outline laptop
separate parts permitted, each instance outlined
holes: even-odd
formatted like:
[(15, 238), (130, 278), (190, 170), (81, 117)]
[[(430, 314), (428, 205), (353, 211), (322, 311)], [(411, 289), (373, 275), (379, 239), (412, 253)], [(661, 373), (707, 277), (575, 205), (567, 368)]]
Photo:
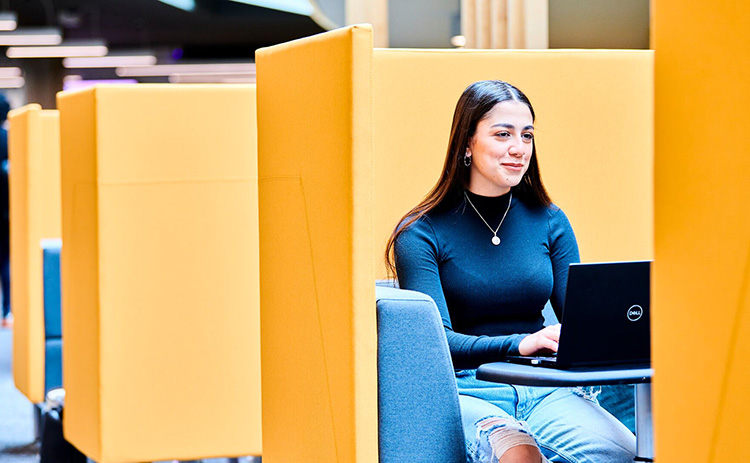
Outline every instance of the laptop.
[(592, 263), (570, 264), (560, 338), (557, 355), (550, 357), (508, 356), (507, 361), (517, 363), (561, 369), (567, 369), (614, 366), (650, 366), (650, 261), (632, 262)]

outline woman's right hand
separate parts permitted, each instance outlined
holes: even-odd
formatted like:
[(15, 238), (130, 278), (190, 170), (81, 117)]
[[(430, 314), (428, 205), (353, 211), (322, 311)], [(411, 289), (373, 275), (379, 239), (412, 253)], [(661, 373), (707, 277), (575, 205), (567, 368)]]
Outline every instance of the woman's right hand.
[(519, 345), (519, 354), (525, 356), (543, 354), (547, 354), (557, 352), (560, 334), (561, 325), (557, 324), (548, 326), (539, 331), (524, 337)]

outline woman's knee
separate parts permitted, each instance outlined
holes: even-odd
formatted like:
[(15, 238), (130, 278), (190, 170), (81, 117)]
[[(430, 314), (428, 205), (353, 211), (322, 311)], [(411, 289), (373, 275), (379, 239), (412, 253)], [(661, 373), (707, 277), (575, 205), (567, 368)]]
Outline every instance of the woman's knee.
[(538, 463), (543, 460), (534, 438), (524, 424), (510, 418), (495, 416), (488, 416), (475, 423), (476, 430), (474, 446), (470, 451), (473, 461), (485, 463)]
[(507, 450), (499, 459), (499, 463), (542, 463), (542, 456), (539, 450), (536, 446), (526, 445), (518, 445)]
[(559, 390), (549, 396), (535, 408), (534, 412), (527, 419), (543, 452), (550, 461), (556, 463), (577, 463), (586, 462), (609, 463), (623, 463), (632, 462), (635, 455), (635, 437), (626, 427), (598, 405), (591, 401), (565, 390)]

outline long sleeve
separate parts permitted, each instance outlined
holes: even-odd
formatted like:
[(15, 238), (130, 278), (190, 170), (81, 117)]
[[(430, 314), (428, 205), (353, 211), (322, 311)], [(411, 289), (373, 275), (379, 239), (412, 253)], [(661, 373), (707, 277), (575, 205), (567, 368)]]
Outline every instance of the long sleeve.
[(400, 286), (405, 289), (415, 290), (429, 295), (435, 302), (440, 312), (455, 368), (471, 368), (490, 361), (496, 361), (506, 355), (518, 354), (518, 346), (525, 335), (517, 334), (495, 336), (462, 334), (454, 331), (441, 281), (440, 268), (441, 259), (438, 238), (428, 218), (423, 217), (409, 227), (400, 235), (395, 244), (396, 267)]
[(567, 217), (562, 210), (553, 205), (549, 210), (550, 256), (552, 266), (554, 282), (552, 293), (550, 297), (550, 302), (556, 314), (558, 320), (562, 320), (562, 314), (564, 307), (565, 290), (567, 286), (568, 270), (570, 263), (576, 263), (580, 262), (579, 252), (577, 242), (571, 225)]

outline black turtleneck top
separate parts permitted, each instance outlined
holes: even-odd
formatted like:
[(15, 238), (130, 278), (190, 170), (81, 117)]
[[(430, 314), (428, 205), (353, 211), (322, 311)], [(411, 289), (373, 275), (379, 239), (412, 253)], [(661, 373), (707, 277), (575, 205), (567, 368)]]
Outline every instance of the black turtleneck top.
[(395, 259), (400, 288), (424, 292), (434, 299), (442, 317), (455, 368), (474, 368), (480, 364), (518, 353), (518, 346), (523, 337), (543, 327), (542, 310), (548, 299), (561, 320), (569, 262), (579, 262), (578, 246), (571, 226), (563, 211), (554, 205), (548, 207), (533, 207), (514, 197), (498, 233), (501, 243), (497, 246), (492, 243), (493, 232), (481, 219), (479, 213), (493, 230), (499, 225), (508, 205), (510, 194), (497, 197), (485, 197), (466, 192), (479, 214), (464, 197), (431, 211), (404, 230), (395, 243)]

